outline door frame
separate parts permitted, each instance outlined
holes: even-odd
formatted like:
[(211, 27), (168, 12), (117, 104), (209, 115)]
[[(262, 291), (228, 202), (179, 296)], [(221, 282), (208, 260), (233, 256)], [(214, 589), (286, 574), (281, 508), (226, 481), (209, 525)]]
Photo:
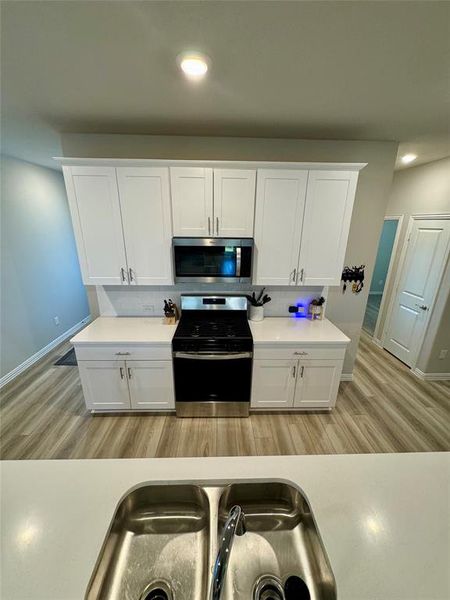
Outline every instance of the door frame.
[[(384, 219), (383, 226), (385, 221), (390, 220), (397, 220), (398, 223), (389, 261), (388, 271), (387, 272), (377, 319), (374, 331), (372, 338), (375, 343), (380, 346), (382, 345), (382, 339), (384, 342), (384, 331), (382, 331), (382, 335), (380, 339), (379, 332), (381, 321), (381, 316), (383, 312), (386, 301), (387, 291), (392, 278), (394, 262), (398, 252), (398, 246), (403, 226), (404, 214), (400, 215), (393, 215), (385, 216)], [(377, 252), (378, 254), (378, 247)]]
[[(397, 270), (394, 281), (394, 284), (389, 303), (382, 335), (382, 347), (384, 348), (394, 306), (396, 296), (405, 264), (408, 248), (409, 241), (415, 221), (438, 220), (450, 220), (450, 213), (437, 213), (427, 214), (419, 213), (410, 215)], [(419, 347), (414, 360), (410, 367), (413, 372), (417, 364), (428, 329), (431, 317), (433, 313), (436, 300), (443, 278), (450, 251), (449, 247), (443, 261), (438, 278), (439, 284), (436, 289), (431, 302), (431, 310), (427, 311), (422, 338), (419, 343)]]

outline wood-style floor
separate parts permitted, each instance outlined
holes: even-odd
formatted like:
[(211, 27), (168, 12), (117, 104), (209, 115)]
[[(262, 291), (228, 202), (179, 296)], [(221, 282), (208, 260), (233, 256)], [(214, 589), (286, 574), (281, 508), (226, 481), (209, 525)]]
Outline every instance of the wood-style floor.
[(85, 410), (77, 367), (52, 366), (56, 359), (68, 351), (69, 345), (64, 344), (2, 390), (0, 451), (2, 459), (114, 458), (306, 454), (450, 451), (450, 382), (424, 382), (419, 380), (399, 361), (373, 344), (367, 334), (363, 333), (354, 371), (354, 381), (341, 383), (336, 408), (332, 413), (272, 414), (255, 414), (246, 419), (178, 419), (174, 416), (125, 415), (121, 416), (93, 416)]

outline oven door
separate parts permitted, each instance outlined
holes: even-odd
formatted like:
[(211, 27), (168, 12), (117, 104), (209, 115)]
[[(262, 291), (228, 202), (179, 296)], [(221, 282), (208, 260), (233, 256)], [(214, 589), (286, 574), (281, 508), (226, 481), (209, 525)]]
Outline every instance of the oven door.
[(253, 240), (249, 239), (240, 240), (225, 238), (173, 238), (173, 245), (175, 283), (251, 283), (251, 275)]
[(177, 416), (187, 416), (191, 417), (200, 416), (248, 416), (250, 402), (252, 371), (252, 352), (241, 352), (231, 353), (225, 352), (203, 353), (177, 352), (173, 353), (176, 408)]

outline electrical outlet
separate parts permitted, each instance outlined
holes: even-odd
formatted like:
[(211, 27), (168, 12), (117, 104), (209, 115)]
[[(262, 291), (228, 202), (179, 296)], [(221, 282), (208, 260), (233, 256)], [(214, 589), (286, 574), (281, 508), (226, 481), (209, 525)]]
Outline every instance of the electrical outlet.
[(54, 316), (54, 318), (53, 318), (55, 326), (59, 326), (60, 322), (59, 318), (58, 316)]
[(143, 311), (147, 313), (154, 313), (154, 305), (152, 304), (143, 304), (142, 307)]
[(447, 357), (448, 353), (448, 349), (442, 349), (439, 354), (439, 359), (445, 359)]

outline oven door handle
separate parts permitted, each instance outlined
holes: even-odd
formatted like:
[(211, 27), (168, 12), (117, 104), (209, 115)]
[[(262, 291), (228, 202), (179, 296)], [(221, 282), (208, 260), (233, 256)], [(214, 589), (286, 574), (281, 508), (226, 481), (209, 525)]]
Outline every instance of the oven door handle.
[(224, 354), (212, 353), (204, 353), (178, 352), (174, 352), (173, 355), (174, 358), (192, 359), (199, 360), (232, 360), (241, 359), (252, 358), (252, 352), (225, 353)]

